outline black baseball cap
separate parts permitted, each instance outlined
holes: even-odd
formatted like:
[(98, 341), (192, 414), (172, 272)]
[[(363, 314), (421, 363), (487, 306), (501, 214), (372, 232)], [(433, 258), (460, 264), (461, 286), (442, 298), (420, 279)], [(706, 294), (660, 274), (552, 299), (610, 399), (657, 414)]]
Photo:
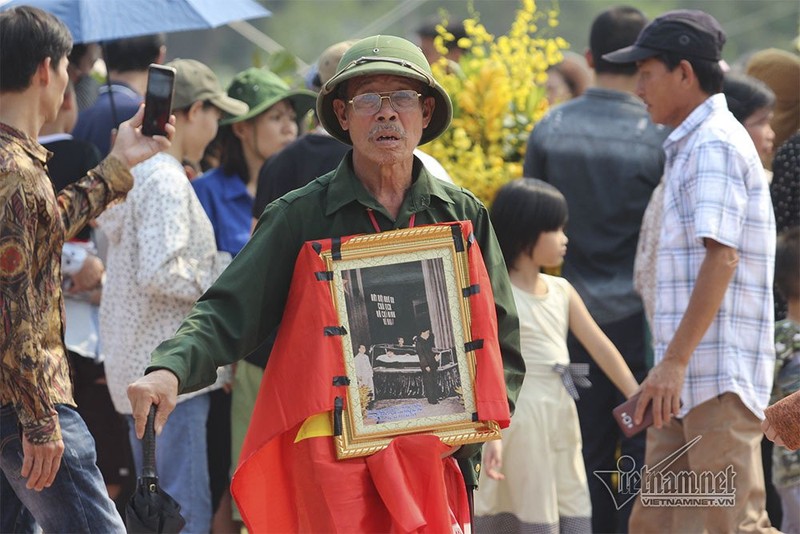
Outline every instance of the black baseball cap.
[(642, 30), (633, 45), (602, 55), (604, 60), (614, 63), (630, 63), (643, 60), (664, 53), (674, 53), (684, 57), (693, 58), (715, 62), (721, 60), (721, 51), (726, 39), (725, 32), (714, 17), (702, 11), (696, 10), (674, 10), (666, 13), (656, 18)]

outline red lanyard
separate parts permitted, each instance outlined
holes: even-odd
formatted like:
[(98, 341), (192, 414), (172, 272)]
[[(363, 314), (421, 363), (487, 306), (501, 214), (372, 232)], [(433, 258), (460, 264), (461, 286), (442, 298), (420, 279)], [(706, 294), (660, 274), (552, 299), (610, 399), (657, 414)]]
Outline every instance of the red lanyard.
[[(375, 229), (376, 233), (380, 233), (382, 231), (379, 225), (375, 216), (372, 208), (367, 208), (367, 212), (372, 224), (374, 229)], [(409, 222), (409, 228), (413, 228), (415, 223), (415, 219), (416, 213), (410, 215)]]

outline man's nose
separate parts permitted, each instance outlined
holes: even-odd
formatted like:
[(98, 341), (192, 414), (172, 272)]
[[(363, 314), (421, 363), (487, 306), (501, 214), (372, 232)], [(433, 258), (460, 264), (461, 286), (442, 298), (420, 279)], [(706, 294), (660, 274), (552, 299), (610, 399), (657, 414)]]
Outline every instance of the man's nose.
[(393, 107), (391, 103), (390, 98), (386, 97), (381, 99), (381, 106), (376, 115), (379, 118), (390, 119), (396, 117), (397, 113)]

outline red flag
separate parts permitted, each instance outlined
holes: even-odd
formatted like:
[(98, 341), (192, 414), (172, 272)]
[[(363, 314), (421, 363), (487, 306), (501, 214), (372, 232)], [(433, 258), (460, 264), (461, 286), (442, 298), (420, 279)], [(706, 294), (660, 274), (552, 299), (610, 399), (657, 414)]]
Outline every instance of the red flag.
[[(335, 396), (345, 397), (347, 388), (333, 385), (333, 377), (346, 375), (341, 338), (324, 334), (324, 328), (339, 325), (327, 276), (316, 276), (327, 269), (319, 253), (331, 249), (331, 239), (306, 243), (298, 256), (280, 330), (267, 366), (231, 488), (248, 529), (252, 532), (324, 531), (329, 532), (438, 532), (454, 518), (462, 525), (468, 521), (463, 477), (452, 459), (440, 457), (447, 448), (433, 435), (414, 435), (395, 438), (388, 448), (367, 458), (337, 460), (331, 436), (295, 440), (299, 429), (308, 418), (332, 410)], [(490, 282), (477, 243), (470, 243), (468, 254), (471, 284), (480, 284), (480, 291), (470, 297), (472, 339), (483, 339), (483, 347), (476, 351), (477, 373), (476, 392), (478, 415), (480, 420), (495, 420), (506, 427), (510, 418), (496, 329), (497, 324)], [(451, 223), (460, 226), (466, 245), (471, 238), (471, 222)], [(341, 238), (342, 245), (351, 238)]]

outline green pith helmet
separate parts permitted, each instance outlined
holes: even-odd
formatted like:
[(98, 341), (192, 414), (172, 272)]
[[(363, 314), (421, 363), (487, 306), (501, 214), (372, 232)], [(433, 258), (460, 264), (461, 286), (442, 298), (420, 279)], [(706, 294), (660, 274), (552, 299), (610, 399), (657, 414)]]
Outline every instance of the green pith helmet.
[(226, 93), (231, 97), (244, 102), (249, 105), (249, 111), (241, 115), (226, 118), (219, 123), (222, 125), (226, 125), (247, 120), (260, 114), (281, 100), (288, 99), (293, 105), (299, 122), (313, 106), (316, 95), (312, 92), (304, 89), (292, 90), (279, 76), (268, 70), (254, 67), (238, 73), (233, 79)]
[(339, 97), (337, 88), (342, 82), (356, 77), (374, 75), (395, 75), (420, 81), (428, 87), (427, 96), (435, 97), (435, 108), (430, 122), (421, 135), (420, 144), (424, 144), (438, 137), (450, 124), (452, 117), (452, 105), (449, 97), (444, 89), (433, 77), (430, 66), (419, 47), (404, 39), (393, 36), (380, 35), (362, 39), (351, 46), (344, 54), (338, 65), (335, 75), (324, 84), (317, 98), (317, 114), (322, 125), (332, 136), (347, 144), (352, 144), (349, 133), (341, 128), (333, 108), (333, 101)]

